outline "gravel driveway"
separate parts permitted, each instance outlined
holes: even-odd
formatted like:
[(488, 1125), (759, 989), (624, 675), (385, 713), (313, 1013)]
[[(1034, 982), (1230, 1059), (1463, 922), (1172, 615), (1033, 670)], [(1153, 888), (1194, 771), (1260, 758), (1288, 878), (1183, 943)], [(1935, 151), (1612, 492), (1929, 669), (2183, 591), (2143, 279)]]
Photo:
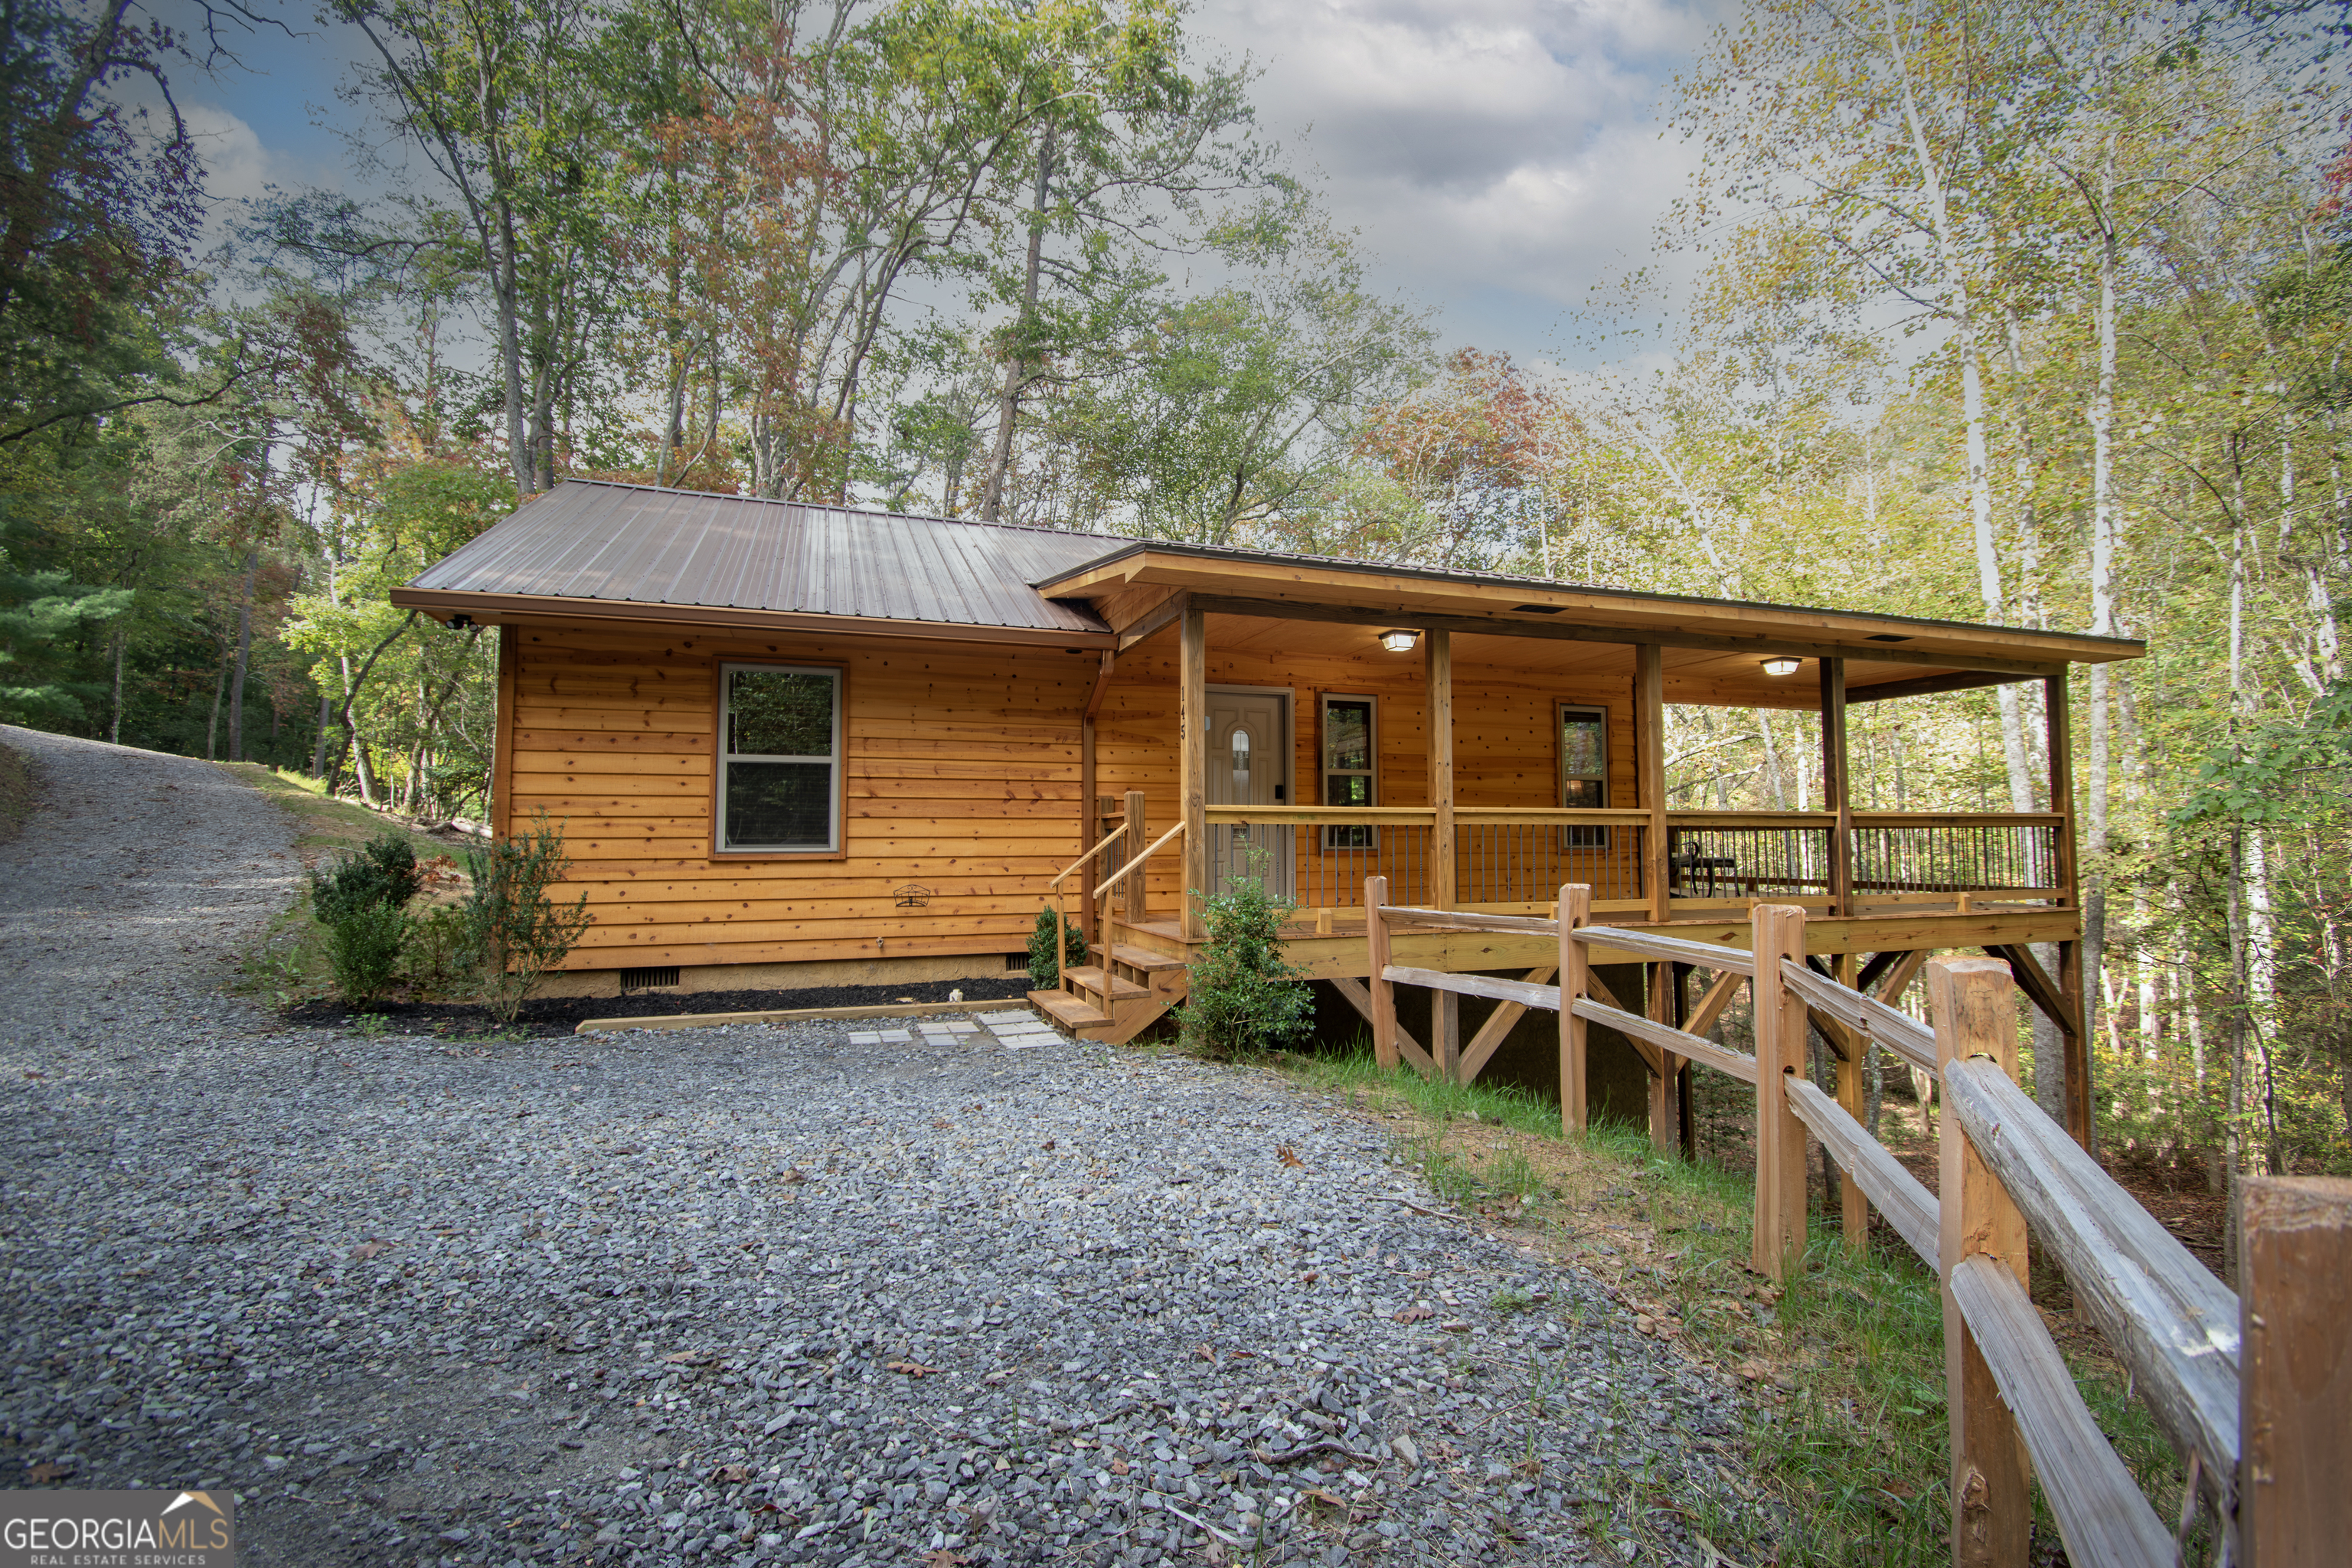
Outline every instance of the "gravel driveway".
[(1633, 1477), (1719, 1507), (1736, 1420), (1726, 1385), (1633, 1330), (1595, 1285), (1445, 1213), (1390, 1159), (1383, 1127), (1259, 1071), (973, 1029), (877, 1039), (870, 1023), (469, 1044), (285, 1028), (217, 990), (228, 954), (291, 895), (289, 829), (268, 803), (205, 763), (7, 730), (45, 772), (48, 805), (0, 856), (0, 1068), (6, 1092), (0, 1215), (7, 1370), (0, 1404), (0, 1465), (69, 1486), (232, 1486), (248, 1563), (564, 1563), (1711, 1561), (1675, 1514), (1609, 1521)]

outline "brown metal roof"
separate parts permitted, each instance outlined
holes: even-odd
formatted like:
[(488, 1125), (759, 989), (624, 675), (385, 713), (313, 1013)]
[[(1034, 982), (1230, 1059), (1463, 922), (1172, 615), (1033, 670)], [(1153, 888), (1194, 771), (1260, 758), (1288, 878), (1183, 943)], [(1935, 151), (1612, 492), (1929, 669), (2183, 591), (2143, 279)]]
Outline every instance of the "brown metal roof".
[(419, 575), (396, 600), (426, 604), (435, 595), (484, 595), (856, 617), (863, 619), (1087, 634), (1107, 630), (1085, 607), (1055, 603), (1029, 584), (1061, 575), (1128, 542), (1118, 538), (571, 479), (521, 508)]

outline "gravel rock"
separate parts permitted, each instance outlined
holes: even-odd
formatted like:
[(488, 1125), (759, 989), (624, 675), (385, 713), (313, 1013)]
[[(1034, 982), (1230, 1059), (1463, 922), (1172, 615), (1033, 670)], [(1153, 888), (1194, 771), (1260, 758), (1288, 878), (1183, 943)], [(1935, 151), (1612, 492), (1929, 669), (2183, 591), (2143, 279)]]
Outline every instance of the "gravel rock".
[(251, 1563), (886, 1563), (950, 1552), (963, 1562), (1617, 1562), (1634, 1533), (1641, 1561), (1703, 1561), (1681, 1517), (1619, 1509), (1633, 1479), (1738, 1512), (1714, 1468), (1737, 1426), (1731, 1389), (1645, 1335), (1591, 1282), (1447, 1215), (1392, 1162), (1383, 1132), (1267, 1073), (1075, 1043), (1007, 1015), (535, 1039), (493, 1047), (283, 1027), (217, 991), (226, 956), (289, 899), (295, 868), (275, 808), (205, 764), (10, 731), (47, 769), (52, 805), (0, 858), (0, 932), (32, 971), (0, 1001), (6, 1109), (0, 1465), (57, 1464), (76, 1486), (217, 1484), (235, 1488)]

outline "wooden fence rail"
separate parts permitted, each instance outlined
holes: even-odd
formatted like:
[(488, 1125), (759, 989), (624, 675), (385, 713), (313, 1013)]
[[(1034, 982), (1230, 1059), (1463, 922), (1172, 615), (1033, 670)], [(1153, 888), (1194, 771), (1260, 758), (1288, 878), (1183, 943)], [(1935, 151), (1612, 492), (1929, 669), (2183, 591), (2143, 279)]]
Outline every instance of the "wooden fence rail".
[[(1778, 1280), (1802, 1265), (1808, 1133), (1943, 1283), (1955, 1563), (2018, 1568), (2030, 1557), (2032, 1484), (2037, 1479), (2077, 1568), (2173, 1568), (2189, 1521), (2168, 1529), (2097, 1426), (2025, 1286), (2027, 1226), (2042, 1236), (2221, 1522), (2224, 1561), (2252, 1568), (2345, 1562), (2352, 1541), (2352, 1181), (2248, 1181), (2241, 1212), (2242, 1297), (2219, 1282), (2017, 1087), (2016, 976), (2002, 959), (1927, 959), (1933, 1026), (1808, 965), (1801, 907), (1758, 905), (1748, 950), (1591, 924), (1591, 888), (1562, 886), (1556, 921), (1387, 905), (1384, 879), (1365, 887), (1374, 1043), (1380, 1060), (1466, 1082), (1500, 1040), (1490, 1024), (1474, 1052), (1456, 1053), (1451, 1008), (1463, 994), (1558, 1014), (1563, 1131), (1584, 1130), (1588, 1026), (1598, 1023), (1632, 1039), (1654, 1078), (1670, 1078), (1685, 1061), (1711, 1067), (1756, 1089), (1754, 1268)], [(1903, 1167), (1843, 1104), (1805, 1076), (1807, 1029), (1816, 1026), (1844, 1054), (1874, 1041), (1939, 1078), (1948, 1104), (1939, 1124), (1940, 1199)], [(1558, 984), (1391, 963), (1391, 930), (1495, 930), (1558, 938)], [(1743, 979), (1750, 992), (1756, 1053), (1747, 1055), (1657, 1017), (1655, 977), (1670, 963), (1706, 967), (1721, 977), (1690, 1021), (1707, 1026)], [(1590, 962), (1595, 951), (1650, 963), (1652, 1016), (1633, 1013), (1605, 991)], [(1426, 1050), (1396, 1023), (1394, 987), (1402, 984), (1432, 993), (1434, 1037)]]

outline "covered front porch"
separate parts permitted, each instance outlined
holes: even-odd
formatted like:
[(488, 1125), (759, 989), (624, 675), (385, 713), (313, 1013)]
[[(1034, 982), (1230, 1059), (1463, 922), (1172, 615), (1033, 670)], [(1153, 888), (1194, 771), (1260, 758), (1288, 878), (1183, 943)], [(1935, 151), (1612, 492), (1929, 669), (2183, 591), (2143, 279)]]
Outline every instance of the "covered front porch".
[[(2068, 1077), (2086, 1114), (2065, 667), (2088, 657), (2128, 657), (2136, 646), (2049, 634), (1304, 564), (1276, 582), (1211, 555), (1140, 546), (1125, 560), (1132, 585), (1094, 598), (1121, 638), (1087, 701), (1083, 749), (1086, 857), (1053, 887), (1088, 930), (1092, 964), (1073, 964), (1074, 1025), (1124, 1038), (1181, 992), (1181, 967), (1202, 941), (1201, 898), (1241, 875), (1259, 875), (1298, 909), (1288, 935), (1291, 962), (1349, 994), (1367, 973), (1363, 892), (1368, 878), (1385, 878), (1390, 902), (1476, 915), (1548, 915), (1565, 883), (1591, 887), (1595, 921), (1736, 946), (1758, 900), (1806, 907), (1809, 947), (1850, 977), (1891, 975), (1903, 954), (1959, 949), (2014, 952), (2054, 943), (2057, 962), (2026, 984), (2067, 1040)], [(1848, 769), (1847, 715), (1853, 705), (2010, 681), (2041, 682), (2047, 718), (2047, 813), (1856, 810)], [(1807, 811), (1696, 810), (1669, 801), (1665, 717), (1668, 703), (1809, 711), (1819, 752), (1820, 804)], [(1535, 971), (1549, 962), (1541, 943), (1466, 928), (1416, 935), (1411, 962), (1450, 970)], [(1683, 1007), (1661, 976), (1650, 1004), (1665, 1022)]]

